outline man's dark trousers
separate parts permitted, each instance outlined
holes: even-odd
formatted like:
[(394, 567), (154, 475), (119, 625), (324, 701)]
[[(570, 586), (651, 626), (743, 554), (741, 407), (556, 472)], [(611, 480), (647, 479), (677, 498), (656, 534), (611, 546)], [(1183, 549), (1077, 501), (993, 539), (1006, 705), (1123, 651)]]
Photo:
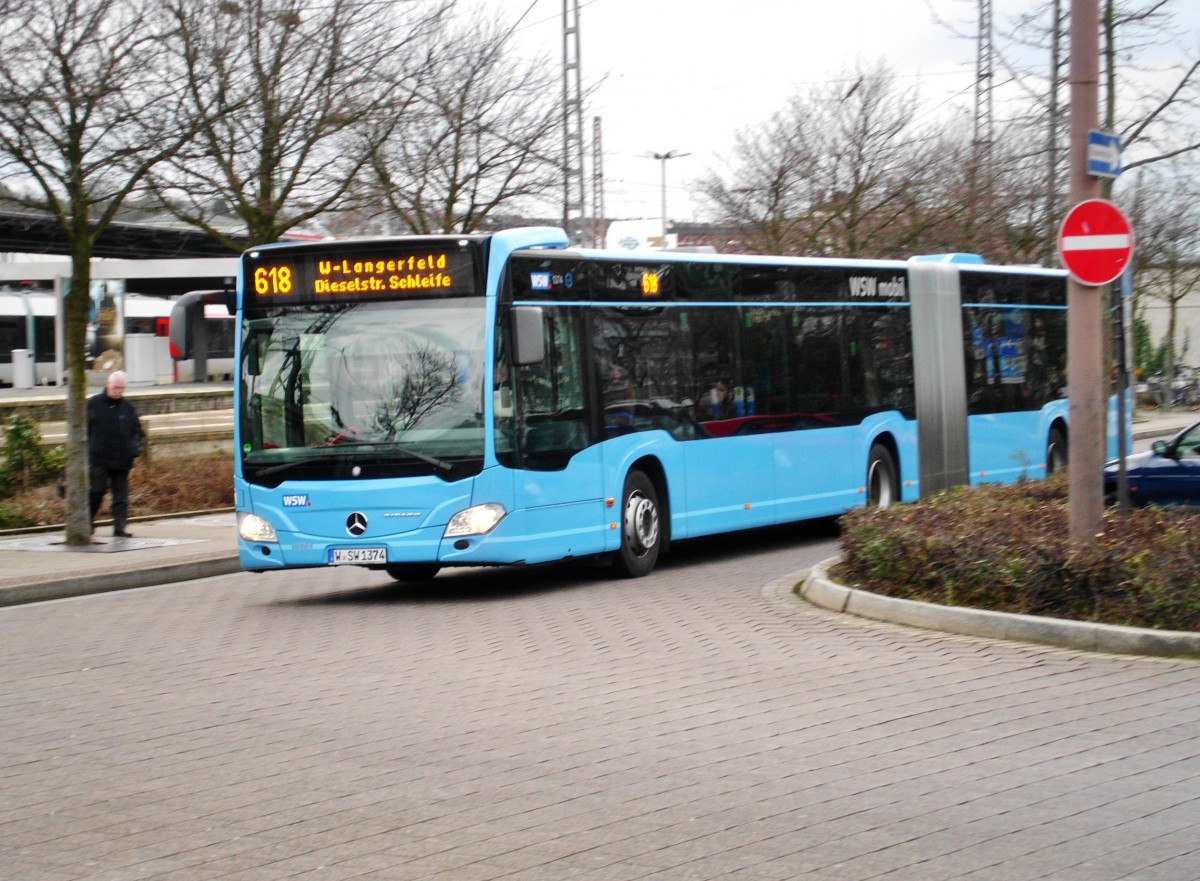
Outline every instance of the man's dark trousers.
[(111, 508), (114, 533), (121, 533), (126, 531), (128, 516), (128, 484), (129, 470), (112, 469), (92, 463), (89, 470), (90, 509), (91, 523), (94, 524), (97, 513), (101, 506), (105, 493), (111, 488), (112, 497)]

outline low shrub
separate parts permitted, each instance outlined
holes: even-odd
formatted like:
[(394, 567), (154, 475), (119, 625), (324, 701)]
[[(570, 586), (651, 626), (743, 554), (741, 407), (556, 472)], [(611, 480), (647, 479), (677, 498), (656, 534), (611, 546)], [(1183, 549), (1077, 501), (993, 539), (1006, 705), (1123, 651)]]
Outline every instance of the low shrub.
[[(233, 507), (232, 458), (227, 453), (195, 457), (157, 457), (150, 461), (139, 459), (130, 473), (130, 514), (134, 517)], [(0, 503), (0, 528), (23, 528), (64, 523), (66, 502), (58, 498), (54, 484), (50, 484), (17, 492)], [(97, 517), (104, 520), (108, 515), (109, 497)]]
[(918, 503), (878, 511), (862, 509), (847, 514), (842, 521), (843, 559), (830, 575), (842, 583), (885, 595), (948, 605), (1161, 629), (1200, 631), (1200, 510), (1147, 507), (1121, 517), (1113, 508), (1105, 512), (1102, 534), (1087, 549), (1073, 549), (1068, 538), (1067, 482), (1064, 476), (1014, 485), (954, 489)]
[(42, 444), (42, 438), (38, 424), (23, 414), (15, 414), (4, 423), (4, 441), (3, 459), (0, 465), (0, 499), (19, 491), (55, 482), (61, 474), (65, 460), (65, 452), (62, 447), (46, 449)]

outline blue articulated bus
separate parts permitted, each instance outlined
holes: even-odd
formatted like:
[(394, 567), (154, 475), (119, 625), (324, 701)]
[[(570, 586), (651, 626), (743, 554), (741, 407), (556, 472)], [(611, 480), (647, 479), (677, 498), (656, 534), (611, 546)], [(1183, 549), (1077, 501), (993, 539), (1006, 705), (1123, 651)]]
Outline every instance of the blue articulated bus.
[(400, 237), (261, 246), (244, 253), (240, 272), (235, 486), (241, 562), (249, 570), (355, 565), (386, 570), (396, 580), (430, 579), (443, 567), (537, 563), (574, 558), (610, 560), (623, 575), (644, 576), (673, 541), (908, 501), (950, 485), (1035, 478), (1064, 467), (1067, 457), (1065, 273), (946, 260), (867, 261), (575, 249), (558, 228), (522, 228), (490, 234)]

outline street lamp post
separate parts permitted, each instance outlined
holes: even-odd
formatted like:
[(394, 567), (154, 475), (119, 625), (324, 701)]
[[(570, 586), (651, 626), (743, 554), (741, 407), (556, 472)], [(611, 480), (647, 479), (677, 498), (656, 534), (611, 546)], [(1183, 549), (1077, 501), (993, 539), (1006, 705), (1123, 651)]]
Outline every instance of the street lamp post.
[(667, 224), (667, 203), (666, 164), (668, 160), (691, 155), (691, 153), (686, 153), (674, 150), (663, 153), (655, 152), (647, 155), (661, 162), (661, 226), (662, 246), (666, 248)]

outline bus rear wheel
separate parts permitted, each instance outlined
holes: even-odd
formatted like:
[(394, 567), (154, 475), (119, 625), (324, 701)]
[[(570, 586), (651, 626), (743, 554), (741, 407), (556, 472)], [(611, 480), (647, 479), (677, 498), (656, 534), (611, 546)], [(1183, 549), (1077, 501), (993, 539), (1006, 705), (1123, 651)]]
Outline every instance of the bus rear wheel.
[(658, 495), (652, 481), (641, 471), (632, 471), (626, 478), (622, 501), (621, 544), (615, 562), (616, 569), (622, 574), (629, 577), (640, 577), (649, 573), (655, 566), (662, 545), (662, 528)]
[(424, 582), (432, 580), (441, 569), (437, 564), (392, 564), (385, 567), (386, 573), (396, 581), (414, 583)]
[(898, 502), (900, 498), (898, 468), (890, 451), (885, 445), (877, 443), (871, 447), (868, 459), (867, 470), (867, 507), (885, 509)]

